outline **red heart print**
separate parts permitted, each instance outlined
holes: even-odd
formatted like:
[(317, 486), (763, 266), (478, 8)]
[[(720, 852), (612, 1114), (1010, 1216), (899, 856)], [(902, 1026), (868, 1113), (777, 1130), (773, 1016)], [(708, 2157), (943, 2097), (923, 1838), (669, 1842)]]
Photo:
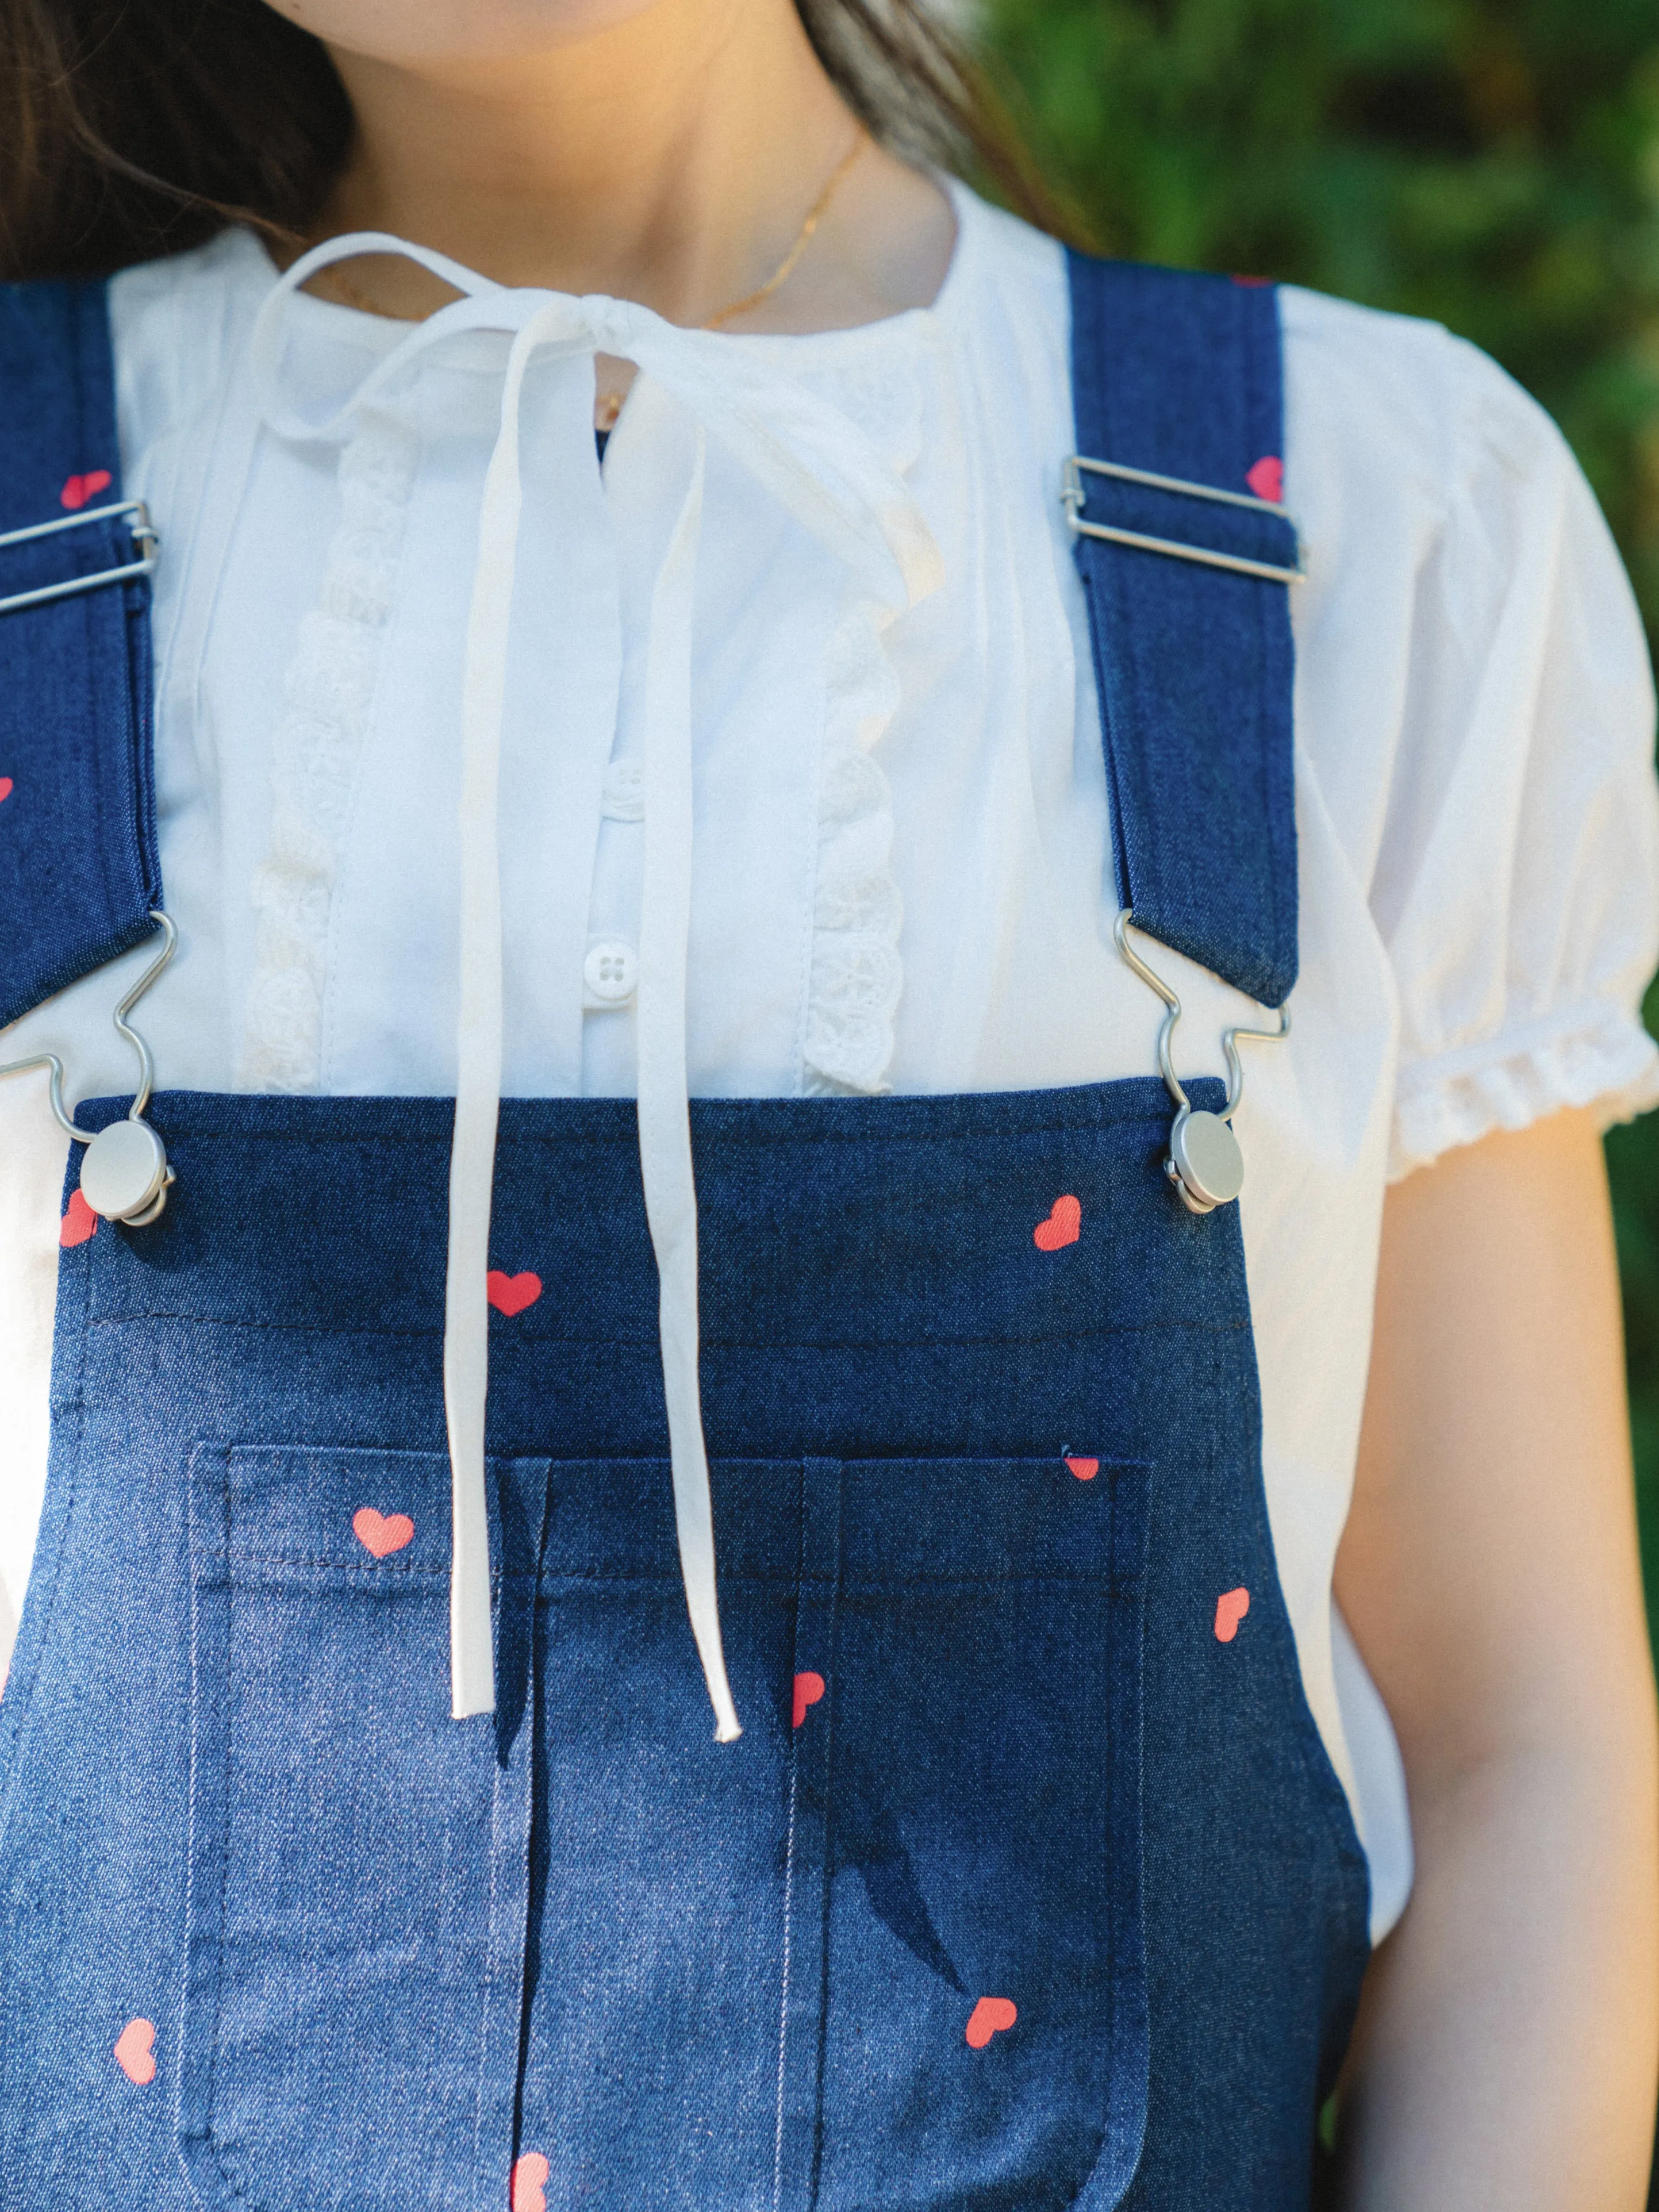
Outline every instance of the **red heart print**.
[(1012, 2028), (1018, 2017), (1018, 2008), (1013, 2001), (1004, 1997), (983, 1996), (977, 2001), (966, 2027), (965, 2039), (969, 2046), (976, 2050), (986, 2048), (997, 2033)]
[(10, 796), (15, 787), (14, 780), (9, 776), (0, 776), (0, 804)]
[(91, 1238), (96, 1232), (99, 1218), (78, 1188), (71, 1195), (60, 1223), (60, 1245), (66, 1249), (76, 1247)]
[(1250, 1595), (1247, 1588), (1241, 1587), (1223, 1594), (1218, 1600), (1214, 1624), (1216, 1639), (1224, 1644), (1233, 1641), (1249, 1607)]
[(543, 1287), (541, 1278), (529, 1270), (510, 1277), (500, 1270), (492, 1270), (487, 1275), (487, 1292), (489, 1304), (507, 1316), (515, 1316), (537, 1302), (542, 1294)]
[(153, 2048), (155, 2031), (153, 2022), (143, 2018), (134, 2018), (127, 2022), (113, 2046), (113, 2057), (130, 2081), (137, 2086), (147, 2086), (155, 2077), (158, 2068)]
[(1283, 460), (1276, 456), (1266, 456), (1255, 463), (1247, 473), (1246, 480), (1256, 498), (1273, 504), (1282, 504), (1284, 497), (1285, 466)]
[(110, 487), (112, 478), (108, 470), (95, 470), (83, 474), (72, 474), (65, 482), (60, 494), (60, 503), (66, 510), (77, 511), (84, 507), (93, 496)]
[(1096, 1457), (1067, 1456), (1065, 1462), (1073, 1474), (1080, 1481), (1090, 1481), (1095, 1479), (1099, 1470), (1099, 1460)]
[(823, 1698), (826, 1686), (823, 1675), (814, 1671), (796, 1673), (793, 1679), (793, 1724), (797, 1730), (803, 1726), (808, 1709)]
[(1263, 289), (1270, 286), (1274, 280), (1260, 275), (1234, 274), (1231, 280), (1234, 284), (1243, 289)]
[(354, 1534), (374, 1559), (382, 1559), (410, 1545), (415, 1532), (411, 1517), (400, 1512), (386, 1516), (372, 1507), (363, 1506), (354, 1514), (352, 1523)]
[(1082, 1212), (1079, 1200), (1073, 1195), (1064, 1195), (1056, 1200), (1048, 1218), (1038, 1224), (1033, 1233), (1034, 1243), (1042, 1250), (1050, 1253), (1077, 1241), (1079, 1237)]
[(523, 2154), (514, 2164), (512, 2179), (511, 2212), (545, 2212), (544, 2188), (550, 2174), (549, 2162), (543, 2154), (533, 2152)]

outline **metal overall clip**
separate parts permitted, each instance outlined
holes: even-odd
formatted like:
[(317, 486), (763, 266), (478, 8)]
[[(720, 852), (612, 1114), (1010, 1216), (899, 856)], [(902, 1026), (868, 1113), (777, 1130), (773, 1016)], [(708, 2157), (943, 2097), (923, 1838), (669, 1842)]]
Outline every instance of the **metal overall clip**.
[(175, 1176), (159, 1135), (143, 1117), (155, 1084), (154, 1060), (147, 1043), (126, 1018), (173, 959), (178, 934), (168, 915), (153, 909), (149, 916), (163, 937), (162, 949), (115, 1008), (114, 1027), (137, 1053), (140, 1067), (139, 1086), (127, 1116), (95, 1133), (80, 1129), (63, 1101), (63, 1061), (54, 1054), (41, 1054), (0, 1066), (0, 1077), (44, 1066), (50, 1070), (49, 1098), (56, 1119), (75, 1141), (87, 1147), (80, 1178), (80, 1192), (94, 1214), (133, 1227), (149, 1226), (161, 1215)]
[[(160, 1137), (143, 1117), (155, 1086), (155, 1066), (149, 1047), (126, 1018), (167, 965), (176, 948), (177, 931), (166, 914), (152, 908), (149, 916), (164, 939), (160, 952), (119, 1003), (113, 1015), (115, 1027), (139, 1056), (139, 1088), (126, 1117), (95, 1133), (80, 1129), (63, 1101), (63, 1062), (51, 1053), (0, 1066), (0, 1077), (44, 1066), (50, 1071), (49, 1098), (54, 1115), (73, 1140), (87, 1147), (80, 1179), (81, 1194), (94, 1213), (134, 1227), (149, 1225), (159, 1218), (175, 1176)], [(125, 522), (135, 558), (115, 566), (0, 598), (0, 616), (150, 576), (156, 566), (160, 543), (143, 501), (125, 500), (0, 534), (0, 550), (106, 523)]]
[[(1063, 465), (1061, 498), (1073, 534), (1232, 573), (1290, 585), (1306, 580), (1305, 558), (1301, 542), (1283, 506), (1260, 497), (1074, 453)], [(1291, 529), (1297, 550), (1293, 564), (1260, 560), (1223, 549), (1137, 531), (1086, 519), (1086, 474), (1194, 501), (1263, 515)]]
[(118, 566), (0, 597), (0, 614), (17, 611), (152, 574), (156, 566), (160, 543), (143, 501), (129, 499), (0, 534), (0, 550), (62, 535), (101, 523), (125, 520), (137, 557)]
[(1173, 1067), (1172, 1037), (1182, 1010), (1177, 994), (1142, 958), (1128, 940), (1133, 914), (1126, 908), (1116, 917), (1114, 931), (1117, 948), (1131, 969), (1156, 993), (1166, 1008), (1158, 1042), (1159, 1073), (1177, 1109), (1164, 1171), (1188, 1212), (1202, 1216), (1238, 1199), (1245, 1178), (1243, 1153), (1231, 1123), (1243, 1097), (1243, 1072), (1237, 1047), (1243, 1042), (1279, 1042), (1289, 1036), (1291, 1023), (1288, 1009), (1280, 1008), (1277, 1030), (1231, 1027), (1224, 1033), (1223, 1048), (1229, 1071), (1227, 1097), (1220, 1115), (1194, 1108)]

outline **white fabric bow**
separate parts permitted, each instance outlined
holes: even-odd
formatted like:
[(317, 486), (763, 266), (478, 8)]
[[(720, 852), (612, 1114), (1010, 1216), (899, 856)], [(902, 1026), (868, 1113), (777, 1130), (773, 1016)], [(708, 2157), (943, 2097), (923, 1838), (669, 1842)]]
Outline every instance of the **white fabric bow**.
[[(495, 1694), (484, 1444), (488, 1363), (487, 1262), (502, 1060), (502, 933), (498, 842), (498, 786), (513, 592), (522, 501), (519, 416), (532, 356), (607, 354), (632, 362), (682, 407), (696, 429), (690, 479), (653, 589), (646, 653), (644, 866), (637, 993), (637, 1115), (644, 1198), (659, 1279), (659, 1328), (679, 1556), (691, 1625), (722, 1742), (741, 1734), (722, 1653), (709, 1482), (700, 1405), (696, 1211), (686, 1070), (686, 989), (693, 836), (691, 670), (696, 567), (708, 438), (722, 446), (893, 615), (937, 587), (941, 568), (933, 538), (906, 488), (848, 419), (721, 335), (681, 329), (631, 302), (500, 287), (447, 258), (386, 234), (361, 232), (330, 240), (296, 260), (265, 301), (251, 337), (266, 425), (290, 440), (312, 441), (345, 434), (356, 412), (419, 357), (463, 331), (512, 331), (496, 439), (483, 486), (463, 684), (458, 1076), (451, 1167), (443, 1369), (453, 1516), (451, 1591), (452, 1704), (457, 1719), (493, 1711)], [(284, 307), (295, 290), (328, 264), (368, 252), (398, 254), (418, 262), (464, 295), (411, 330), (326, 422), (311, 422), (279, 406)]]

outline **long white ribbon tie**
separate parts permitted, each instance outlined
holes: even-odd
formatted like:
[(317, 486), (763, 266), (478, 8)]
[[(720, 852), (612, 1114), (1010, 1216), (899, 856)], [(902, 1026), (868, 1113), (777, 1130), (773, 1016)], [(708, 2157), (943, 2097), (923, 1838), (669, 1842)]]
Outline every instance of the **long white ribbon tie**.
[(484, 1440), (488, 1372), (487, 1273), (503, 1046), (503, 956), (499, 851), (499, 769), (522, 489), (520, 465), (520, 398), (529, 359), (551, 318), (545, 312), (527, 321), (514, 339), (504, 382), (499, 431), (485, 478), (466, 642), (463, 693), (457, 1088), (451, 1162), (443, 1371), (452, 1480), (451, 1659), (453, 1715), (458, 1719), (494, 1711), (495, 1682)]
[(706, 435), (699, 425), (690, 484), (653, 589), (646, 666), (644, 866), (637, 1004), (637, 1111), (644, 1198), (659, 1277), (659, 1332), (679, 1553), (690, 1616), (721, 1742), (735, 1741), (742, 1732), (727, 1680), (720, 1626), (710, 1486), (700, 1403), (697, 1227), (686, 1066), (686, 989), (692, 870), (693, 811), (690, 679), (695, 587), (706, 462)]
[[(451, 1158), (443, 1374), (453, 1504), (451, 1605), (452, 1706), (457, 1719), (494, 1711), (495, 1680), (484, 1442), (489, 1335), (487, 1274), (503, 1038), (499, 775), (521, 494), (519, 423), (526, 374), (533, 355), (607, 354), (632, 361), (683, 405), (696, 427), (690, 482), (653, 589), (646, 656), (645, 844), (637, 1008), (639, 1139), (644, 1198), (659, 1279), (659, 1331), (679, 1555), (690, 1621), (721, 1743), (742, 1734), (723, 1660), (710, 1486), (700, 1405), (697, 1227), (686, 1061), (686, 987), (693, 850), (692, 644), (708, 441), (712, 434), (828, 549), (842, 560), (890, 617), (937, 586), (939, 557), (923, 518), (899, 480), (847, 418), (719, 335), (683, 331), (629, 302), (500, 288), (445, 257), (383, 233), (337, 238), (300, 258), (274, 288), (254, 326), (250, 350), (265, 422), (278, 435), (307, 441), (346, 434), (354, 414), (421, 355), (464, 329), (514, 331), (481, 512), (463, 685), (457, 1094)], [(398, 253), (423, 264), (463, 294), (395, 346), (326, 422), (311, 422), (280, 407), (283, 307), (295, 289), (328, 263), (369, 252)]]

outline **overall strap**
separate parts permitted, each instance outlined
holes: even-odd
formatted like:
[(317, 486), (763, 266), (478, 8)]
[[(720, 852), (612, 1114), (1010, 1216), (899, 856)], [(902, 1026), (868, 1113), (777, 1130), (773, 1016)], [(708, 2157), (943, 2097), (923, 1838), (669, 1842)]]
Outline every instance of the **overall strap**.
[(0, 285), (0, 1026), (13, 1021), (54, 993), (151, 936), (161, 896), (155, 821), (149, 587), (155, 547), (142, 509), (122, 499), (106, 289), (100, 281)]
[(1288, 586), (1300, 567), (1296, 531), (1282, 510), (1283, 409), (1281, 345), (1276, 289), (1233, 279), (1069, 256), (1077, 455), (1068, 465), (1066, 492), (1089, 610), (1112, 813), (1118, 896), (1139, 927), (1273, 1008), (1284, 1005), (1297, 975), (1297, 902), (1292, 776), (1293, 657)]

